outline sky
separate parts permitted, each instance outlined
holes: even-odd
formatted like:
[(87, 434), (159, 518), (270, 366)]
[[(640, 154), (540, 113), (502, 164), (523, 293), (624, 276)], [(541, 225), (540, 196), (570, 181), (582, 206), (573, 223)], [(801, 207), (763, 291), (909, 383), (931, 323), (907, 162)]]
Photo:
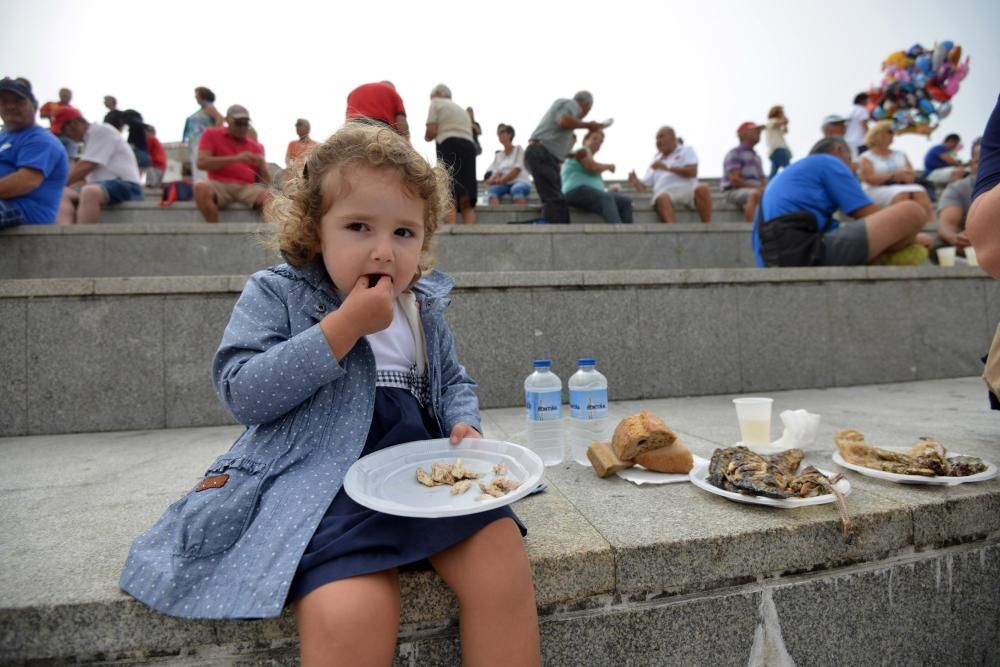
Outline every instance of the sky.
[[(794, 158), (803, 157), (820, 135), (821, 119), (829, 113), (847, 114), (855, 94), (881, 82), (881, 62), (892, 52), (951, 39), (971, 58), (970, 72), (953, 101), (954, 110), (931, 137), (900, 136), (895, 143), (919, 169), (925, 151), (951, 131), (962, 135), (965, 158), (972, 139), (980, 134), (1000, 92), (1000, 3), (995, 0), (911, 1), (724, 0), (691, 2), (621, 0), (608, 4), (508, 1), (503, 3), (445, 2), (316, 3), (246, 0), (238, 3), (77, 0), (0, 0), (7, 26), (0, 48), (4, 75), (29, 77), (40, 103), (55, 98), (60, 87), (73, 89), (73, 103), (91, 120), (104, 117), (103, 95), (116, 95), (120, 108), (135, 108), (156, 128), (161, 141), (179, 141), (186, 117), (196, 110), (193, 87), (204, 85), (214, 90), (221, 111), (234, 102), (248, 107), (270, 161), (281, 163), (297, 117), (311, 120), (314, 139), (324, 139), (342, 123), (348, 91), (362, 83), (387, 79), (394, 81), (407, 109), (415, 146), (430, 159), (435, 147), (422, 139), (431, 89), (438, 83), (448, 84), (458, 105), (473, 107), (485, 133), (477, 170), (481, 177), (499, 146), (494, 130), (500, 121), (516, 127), (515, 143), (525, 142), (551, 103), (586, 88), (595, 95), (590, 120), (615, 119), (597, 159), (617, 165), (605, 178), (624, 178), (631, 168), (643, 173), (655, 153), (656, 128), (670, 124), (699, 155), (701, 176), (719, 176), (724, 153), (737, 144), (736, 127), (745, 120), (763, 122), (771, 105), (782, 104), (790, 121), (787, 139)], [(767, 165), (763, 141), (757, 148)]]

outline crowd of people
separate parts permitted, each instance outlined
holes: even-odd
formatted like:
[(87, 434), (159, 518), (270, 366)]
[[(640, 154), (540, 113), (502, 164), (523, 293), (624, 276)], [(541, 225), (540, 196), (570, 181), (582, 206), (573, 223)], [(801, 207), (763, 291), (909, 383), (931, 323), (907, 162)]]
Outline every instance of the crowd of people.
[[(831, 114), (822, 120), (820, 140), (805, 158), (794, 161), (786, 137), (790, 122), (781, 104), (769, 109), (765, 125), (747, 120), (736, 129), (738, 144), (726, 153), (722, 163), (721, 199), (754, 224), (753, 243), (759, 264), (895, 263), (918, 264), (944, 244), (955, 245), (960, 255), (969, 244), (963, 226), (977, 165), (979, 140), (968, 162), (959, 157), (961, 138), (953, 133), (928, 151), (922, 174), (915, 170), (904, 153), (893, 148), (893, 122), (870, 120), (868, 93), (859, 93), (848, 115)], [(45, 162), (43, 170), (32, 169), (32, 181), (40, 172), (41, 180), (29, 197), (4, 197), (5, 224), (96, 223), (103, 207), (144, 198), (143, 185), (158, 192), (167, 169), (166, 153), (155, 132), (136, 109), (119, 110), (115, 96), (106, 96), (103, 122), (89, 122), (72, 103), (72, 90), (60, 89), (57, 100), (39, 105), (26, 78), (4, 78), (2, 89), (9, 99), (3, 130), (10, 134), (30, 129), (16, 144), (22, 154), (32, 153), (32, 163)], [(483, 177), (486, 205), (527, 204), (533, 187), (541, 201), (541, 223), (569, 223), (572, 209), (594, 213), (610, 224), (633, 222), (633, 197), (607, 186), (603, 174), (615, 173), (616, 165), (597, 160), (609, 123), (586, 120), (594, 104), (592, 93), (580, 90), (573, 97), (556, 99), (544, 113), (524, 146), (514, 143), (515, 128), (500, 122), (496, 135), (501, 146)], [(295, 120), (296, 139), (289, 141), (280, 178), (272, 174), (246, 108), (236, 103), (219, 112), (212, 89), (198, 86), (193, 92), (198, 108), (185, 121), (182, 139), (188, 149), (191, 196), (206, 222), (218, 222), (220, 210), (236, 202), (255, 209), (264, 209), (274, 193), (302, 171), (315, 145), (308, 119)], [(436, 154), (451, 176), (452, 205), (444, 221), (475, 224), (481, 129), (471, 108), (457, 105), (448, 86), (440, 83), (431, 90), (423, 140), (435, 143)], [(641, 176), (633, 168), (626, 179), (638, 192), (650, 194), (650, 204), (661, 222), (676, 222), (678, 208), (694, 210), (703, 224), (713, 220), (713, 196), (708, 184), (698, 181), (699, 155), (666, 124), (655, 131), (655, 153)], [(348, 94), (344, 118), (387, 127), (413, 142), (406, 106), (390, 80), (362, 84)], [(812, 249), (795, 257), (773, 249), (788, 244), (791, 233)], [(790, 227), (784, 216), (804, 213), (797, 218), (803, 230), (778, 234), (775, 229)], [(767, 175), (757, 147), (763, 135), (770, 167)], [(936, 239), (918, 230), (940, 218)], [(48, 134), (36, 130), (35, 111), (50, 123)], [(845, 243), (856, 245), (856, 252), (841, 252)], [(585, 131), (578, 146), (576, 130)], [(846, 242), (848, 231), (859, 238)], [(50, 138), (64, 150), (59, 154)]]

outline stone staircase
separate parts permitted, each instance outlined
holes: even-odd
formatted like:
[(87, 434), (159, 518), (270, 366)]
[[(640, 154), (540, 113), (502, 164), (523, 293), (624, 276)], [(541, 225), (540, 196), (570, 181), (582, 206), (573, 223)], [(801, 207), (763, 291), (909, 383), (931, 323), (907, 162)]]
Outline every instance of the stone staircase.
[[(784, 408), (804, 407), (823, 415), (821, 434), (807, 455), (829, 469), (834, 430), (854, 426), (885, 445), (909, 445), (918, 435), (936, 435), (966, 453), (1000, 461), (995, 416), (984, 411), (980, 361), (1000, 317), (1000, 289), (976, 267), (859, 267), (765, 270), (752, 268), (748, 228), (737, 210), (720, 206), (713, 224), (658, 224), (645, 196), (635, 193), (641, 224), (610, 227), (584, 215), (568, 226), (502, 224), (538, 214), (538, 205), (481, 210), (480, 225), (443, 227), (437, 247), (438, 266), (457, 280), (449, 316), (463, 363), (478, 382), (488, 437), (523, 440), (522, 382), (534, 357), (549, 357), (565, 381), (579, 356), (596, 356), (611, 388), (613, 420), (644, 408), (660, 413), (701, 457), (738, 438), (729, 400), (734, 394), (768, 393)], [(220, 225), (205, 225), (188, 202), (164, 210), (148, 201), (112, 209), (99, 225), (75, 228), (27, 227), (0, 232), (0, 479), (0, 563), (0, 664), (297, 664), (293, 620), (194, 622), (159, 616), (117, 591), (117, 577), (130, 541), (189, 486), (240, 433), (210, 387), (209, 363), (248, 274), (277, 261), (256, 240), (266, 228), (250, 210), (227, 210)], [(845, 546), (829, 506), (784, 512), (729, 503), (686, 484), (637, 487), (618, 479), (598, 480), (588, 468), (567, 464), (547, 469), (548, 492), (519, 501), (516, 509), (528, 526), (546, 665), (748, 664), (749, 656), (785, 648), (799, 664), (995, 664), (1000, 662), (1000, 481), (942, 489), (903, 487), (854, 475), (848, 505), (861, 529), (860, 543)], [(402, 576), (404, 608), (396, 665), (459, 664), (455, 601), (434, 573), (419, 570)], [(912, 641), (932, 627), (949, 641)]]

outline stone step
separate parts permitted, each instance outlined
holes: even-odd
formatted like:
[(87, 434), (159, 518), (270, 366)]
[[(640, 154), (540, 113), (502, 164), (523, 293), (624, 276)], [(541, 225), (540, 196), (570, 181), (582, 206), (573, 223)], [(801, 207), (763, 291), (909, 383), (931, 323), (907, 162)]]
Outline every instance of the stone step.
[[(962, 376), (981, 373), (980, 356), (987, 350), (1000, 314), (1000, 287), (976, 267), (846, 267), (806, 269), (692, 269), (649, 271), (459, 272), (448, 316), (462, 361), (478, 384), (484, 408), (522, 405), (522, 383), (534, 358), (552, 358), (556, 372), (566, 380), (579, 356), (596, 356), (617, 400), (839, 386)], [(161, 428), (232, 423), (215, 396), (208, 369), (246, 275), (230, 276), (0, 280), (0, 431), (0, 435), (14, 435)]]
[[(525, 542), (534, 576), (544, 665), (711, 665), (784, 664), (758, 658), (786, 651), (795, 664), (996, 665), (1000, 657), (1000, 480), (949, 487), (900, 486), (844, 471), (852, 489), (845, 502), (859, 533), (853, 544), (845, 544), (833, 504), (784, 511), (729, 502), (687, 483), (636, 486), (619, 478), (598, 479), (589, 468), (569, 463), (546, 468), (547, 491), (518, 501), (513, 507), (529, 530)], [(0, 439), (0, 563), (0, 664), (70, 664), (255, 665), (298, 664), (298, 643), (292, 614), (269, 620), (197, 621), (161, 616), (118, 590), (118, 577), (132, 540), (199, 479), (212, 459), (229, 448), (241, 428), (217, 427)], [(987, 411), (981, 379), (972, 378), (775, 393), (775, 410), (804, 408), (822, 415), (817, 441), (805, 447), (806, 462), (832, 471), (833, 434), (840, 428), (855, 427), (880, 446), (907, 446), (921, 434), (960, 444), (962, 452), (998, 462), (995, 417)], [(401, 573), (402, 610), (395, 667), (461, 664), (455, 598), (432, 571), (421, 569)], [(613, 421), (646, 408), (665, 418), (696, 455), (705, 457), (738, 437), (730, 395), (611, 403)], [(524, 427), (521, 409), (485, 410), (482, 421), (489, 437), (519, 442)]]
[[(664, 225), (660, 223), (627, 225), (444, 225), (436, 233), (434, 253), (437, 268), (447, 272), (543, 270), (598, 270), (755, 267), (750, 244), (750, 226), (743, 223), (714, 223), (710, 225), (683, 223)], [(233, 223), (210, 225), (199, 223), (130, 223), (60, 226), (22, 226), (0, 234), (0, 279), (28, 278), (169, 276), (219, 274), (245, 274), (281, 262), (278, 255), (267, 250), (260, 242), (270, 227), (260, 223)]]
[[(98, 221), (103, 223), (203, 222), (203, 218), (193, 202), (176, 202), (167, 209), (160, 208), (157, 202), (150, 200), (136, 202), (127, 202), (102, 210)], [(477, 222), (483, 224), (506, 224), (532, 221), (541, 218), (541, 205), (536, 203), (524, 205), (505, 204), (494, 208), (480, 206), (476, 208)], [(262, 218), (261, 213), (242, 206), (235, 205), (220, 211), (220, 223), (244, 222), (259, 222)], [(637, 201), (634, 205), (634, 222), (660, 224), (659, 219), (649, 202)], [(741, 211), (733, 207), (720, 207), (714, 208), (712, 220), (716, 222), (742, 222), (744, 218)], [(571, 208), (571, 223), (604, 224), (604, 220), (598, 215)], [(676, 215), (677, 223), (697, 223), (701, 221), (696, 212), (689, 210), (679, 210)]]

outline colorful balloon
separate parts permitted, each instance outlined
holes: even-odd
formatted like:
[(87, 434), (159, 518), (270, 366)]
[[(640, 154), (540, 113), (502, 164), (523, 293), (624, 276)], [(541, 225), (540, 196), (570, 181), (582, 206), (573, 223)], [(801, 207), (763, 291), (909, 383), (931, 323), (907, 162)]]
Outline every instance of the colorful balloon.
[(945, 101), (937, 107), (937, 114), (940, 119), (944, 119), (950, 114), (952, 110), (952, 106), (949, 101)]

